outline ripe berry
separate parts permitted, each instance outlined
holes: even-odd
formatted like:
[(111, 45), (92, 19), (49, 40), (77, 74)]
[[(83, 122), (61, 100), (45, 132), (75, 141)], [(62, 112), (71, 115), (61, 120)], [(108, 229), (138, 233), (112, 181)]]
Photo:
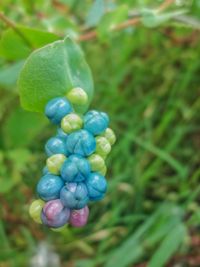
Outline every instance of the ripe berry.
[(86, 185), (84, 183), (80, 182), (81, 183), (66, 183), (65, 187), (63, 187), (60, 193), (60, 198), (63, 205), (68, 208), (73, 209), (81, 209), (87, 205), (89, 199), (88, 197), (88, 193)]
[(90, 132), (94, 135), (97, 135), (103, 132), (108, 127), (109, 121), (108, 115), (106, 113), (93, 110), (88, 112), (87, 112), (85, 116), (84, 117), (84, 129), (88, 130)]
[(88, 161), (86, 159), (79, 155), (72, 155), (68, 158), (67, 158), (61, 168), (61, 177), (67, 182), (81, 182), (83, 181), (89, 176), (90, 172), (90, 165)]
[(107, 189), (107, 183), (105, 177), (100, 174), (96, 172), (92, 173), (91, 174), (86, 181), (86, 185), (87, 187), (90, 200), (94, 200), (93, 201), (102, 199), (103, 198), (105, 193)]
[(71, 112), (72, 112), (72, 108), (69, 102), (66, 98), (62, 97), (58, 97), (53, 99), (48, 102), (45, 108), (45, 114), (53, 124), (59, 124), (61, 120), (63, 117)]
[(71, 154), (78, 154), (82, 156), (88, 156), (92, 154), (95, 150), (96, 146), (96, 142), (95, 139), (92, 134), (85, 130), (80, 130), (69, 134), (66, 144), (67, 152)]
[(51, 174), (46, 174), (40, 179), (37, 185), (37, 192), (40, 198), (46, 201), (59, 198), (60, 192), (63, 186), (64, 186), (64, 182), (61, 178), (61, 177)]

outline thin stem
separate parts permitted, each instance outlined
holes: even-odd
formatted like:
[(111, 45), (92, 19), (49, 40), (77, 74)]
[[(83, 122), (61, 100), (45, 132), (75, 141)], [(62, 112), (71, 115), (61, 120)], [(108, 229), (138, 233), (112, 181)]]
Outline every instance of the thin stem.
[(11, 20), (7, 17), (1, 12), (0, 13), (0, 20), (2, 20), (6, 25), (14, 30), (24, 41), (29, 47), (32, 47), (32, 45), (29, 41), (24, 35), (18, 28), (12, 20)]

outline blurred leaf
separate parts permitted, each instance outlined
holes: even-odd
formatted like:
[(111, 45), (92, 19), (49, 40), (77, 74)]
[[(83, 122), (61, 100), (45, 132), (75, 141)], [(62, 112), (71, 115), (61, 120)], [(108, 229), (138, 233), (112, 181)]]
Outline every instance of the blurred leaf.
[(176, 253), (178, 249), (184, 241), (187, 234), (187, 231), (185, 225), (182, 223), (171, 229), (168, 234), (162, 242), (160, 246), (153, 256), (152, 257), (148, 265), (148, 267), (161, 267), (166, 266), (166, 264), (172, 256)]
[(104, 14), (105, 12), (105, 0), (95, 0), (93, 4), (90, 9), (86, 19), (86, 25), (89, 27), (93, 27), (97, 25)]
[(5, 87), (13, 87), (15, 85), (19, 75), (20, 71), (21, 70), (24, 63), (23, 59), (22, 61), (17, 62), (6, 67), (0, 70), (0, 86)]
[(36, 51), (29, 56), (21, 72), (19, 79), (19, 87), (21, 103), (22, 107), (30, 111), (43, 112), (46, 103), (51, 99), (58, 96), (65, 96), (68, 91), (75, 87), (80, 87), (84, 89), (89, 97), (89, 101), (87, 105), (77, 106), (79, 105), (74, 105), (75, 110), (79, 112), (83, 112), (87, 109), (88, 105), (92, 98), (93, 92), (93, 82), (91, 73), (89, 67), (86, 62), (83, 54), (79, 47), (69, 38), (67, 38), (63, 41), (57, 41)]
[(115, 29), (115, 28), (119, 23), (124, 21), (128, 16), (128, 6), (126, 5), (121, 5), (121, 6), (112, 11), (105, 14), (100, 21), (99, 25), (97, 27), (97, 32), (98, 36), (102, 41), (106, 41), (107, 40), (105, 39), (109, 37), (111, 31)]
[(1, 37), (0, 44), (0, 57), (4, 58), (8, 60), (19, 60), (27, 57), (31, 51), (31, 48), (27, 46), (27, 45), (21, 37), (12, 30), (14, 29), (9, 29), (5, 31), (4, 31)]
[(156, 27), (165, 22), (173, 18), (186, 13), (188, 11), (184, 9), (183, 9), (170, 12), (166, 13), (158, 13), (157, 10), (147, 9), (142, 9), (141, 13), (142, 15), (142, 22), (144, 26), (149, 27)]
[(0, 42), (0, 57), (2, 57), (8, 60), (17, 60), (26, 58), (31, 52), (32, 49), (39, 48), (47, 44), (59, 39), (55, 34), (32, 28), (16, 25), (17, 28), (27, 41), (27, 42), (15, 31), (13, 29), (9, 29), (3, 32)]
[(28, 146), (27, 145), (34, 141), (35, 136), (39, 134), (42, 130), (47, 122), (47, 121), (44, 116), (39, 115), (41, 114), (29, 113), (24, 111), (18, 107), (18, 108), (14, 110), (14, 111), (7, 119), (4, 126), (3, 133), (4, 143), (7, 148)]

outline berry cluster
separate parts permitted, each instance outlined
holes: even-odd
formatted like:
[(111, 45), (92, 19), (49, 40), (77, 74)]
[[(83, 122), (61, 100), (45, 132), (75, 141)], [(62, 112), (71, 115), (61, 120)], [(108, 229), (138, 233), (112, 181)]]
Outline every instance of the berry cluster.
[(56, 135), (48, 140), (45, 146), (45, 151), (48, 157), (43, 171), (43, 175), (37, 185), (37, 193), (39, 198), (32, 203), (29, 210), (31, 217), (37, 222), (48, 226), (51, 228), (59, 228), (64, 226), (68, 223), (75, 227), (79, 227), (84, 226), (87, 222), (89, 210), (87, 205), (89, 201), (95, 201), (100, 200), (104, 197), (107, 187), (107, 183), (105, 178), (106, 170), (105, 159), (111, 150), (111, 146), (115, 143), (115, 133), (108, 127), (109, 123), (109, 119), (106, 113), (93, 110), (89, 111), (85, 115), (80, 115), (74, 112), (72, 104), (85, 104), (87, 101), (87, 95), (83, 89), (74, 87), (66, 97), (58, 97), (48, 102), (45, 108), (45, 114), (52, 123), (58, 126)]

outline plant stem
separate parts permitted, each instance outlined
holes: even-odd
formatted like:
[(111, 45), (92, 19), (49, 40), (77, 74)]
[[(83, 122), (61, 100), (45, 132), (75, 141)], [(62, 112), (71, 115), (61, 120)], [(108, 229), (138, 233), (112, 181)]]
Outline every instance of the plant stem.
[(0, 13), (0, 20), (2, 20), (6, 25), (14, 30), (24, 41), (28, 46), (32, 48), (32, 44), (29, 41), (19, 29), (14, 22), (7, 17), (1, 12)]

